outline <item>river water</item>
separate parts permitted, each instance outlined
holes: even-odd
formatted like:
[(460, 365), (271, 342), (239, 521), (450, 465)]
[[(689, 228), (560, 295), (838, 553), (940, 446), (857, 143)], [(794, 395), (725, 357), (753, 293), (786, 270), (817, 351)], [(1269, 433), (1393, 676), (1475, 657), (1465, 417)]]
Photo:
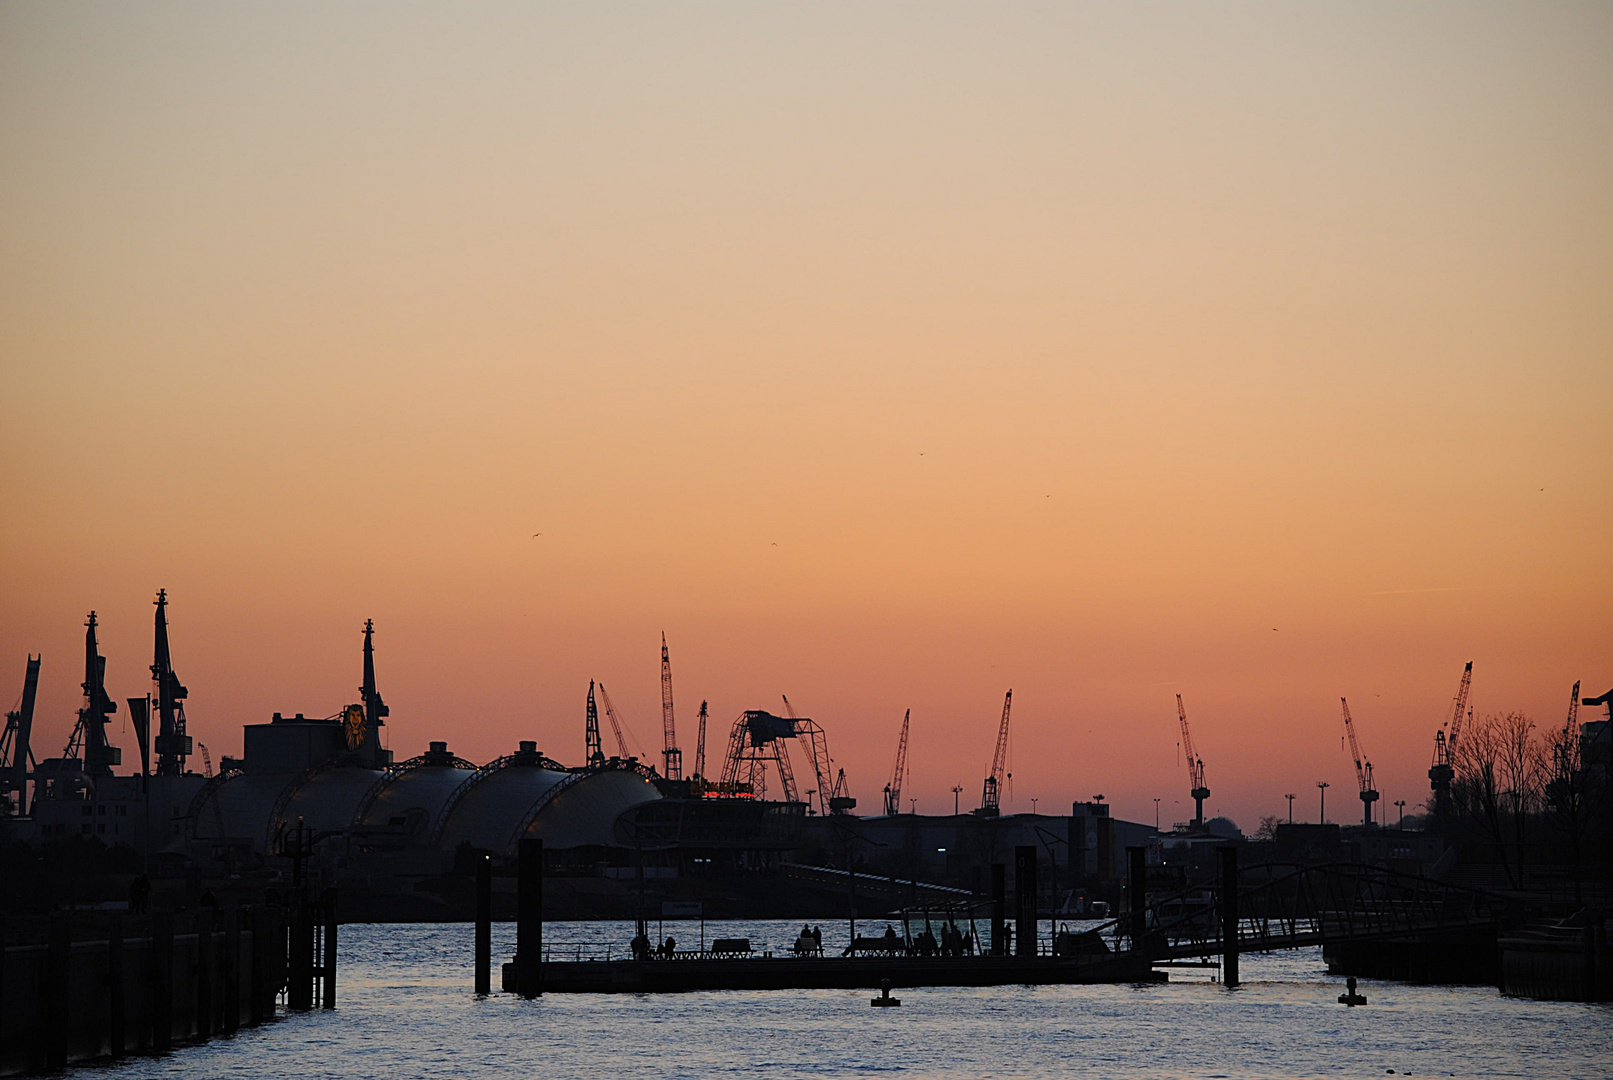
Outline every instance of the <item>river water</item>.
[[(472, 993), (472, 930), (469, 924), (344, 925), (340, 936), (338, 1010), (298, 1016), (163, 1057), (135, 1059), (95, 1072), (119, 1080), (154, 1077), (251, 1078), (376, 1078), (380, 1080), (604, 1077), (947, 1078), (1386, 1077), (1613, 1078), (1613, 1007), (1511, 1000), (1486, 987), (1429, 987), (1363, 980), (1368, 1006), (1351, 1009), (1336, 1003), (1344, 981), (1327, 976), (1319, 948), (1242, 958), (1242, 987), (1229, 991), (1202, 973), (1174, 970), (1169, 984), (1029, 987), (902, 989), (899, 1009), (870, 1009), (868, 991), (709, 992), (668, 995), (548, 995), (528, 1002), (502, 993), (478, 1001)], [(547, 923), (544, 940), (555, 949), (627, 945), (631, 923)], [(800, 925), (780, 922), (706, 923), (706, 936), (750, 937), (755, 948), (787, 949)], [(514, 924), (494, 926), (494, 967), (513, 952)], [(848, 939), (843, 923), (823, 925), (825, 952), (836, 955)], [(697, 943), (698, 923), (665, 927), (683, 943)]]

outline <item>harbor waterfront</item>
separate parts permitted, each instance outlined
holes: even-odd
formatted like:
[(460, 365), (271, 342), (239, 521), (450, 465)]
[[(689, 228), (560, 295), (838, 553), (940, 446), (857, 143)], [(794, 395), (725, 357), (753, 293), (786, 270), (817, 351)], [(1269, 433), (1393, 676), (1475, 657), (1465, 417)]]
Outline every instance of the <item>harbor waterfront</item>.
[[(870, 1009), (866, 990), (724, 991), (655, 995), (553, 994), (526, 1000), (505, 992), (479, 998), (473, 993), (471, 924), (344, 925), (340, 942), (341, 1000), (335, 1015), (297, 1015), (169, 1056), (135, 1058), (96, 1072), (120, 1080), (176, 1076), (228, 1078), (282, 1075), (292, 1059), (299, 1077), (484, 1078), (519, 1076), (845, 1077), (887, 1074), (920, 1077), (1348, 1077), (1385, 1076), (1605, 1078), (1613, 1069), (1607, 1038), (1613, 1006), (1509, 999), (1490, 986), (1429, 986), (1360, 979), (1367, 1006), (1350, 1009), (1336, 1002), (1345, 980), (1328, 976), (1319, 947), (1242, 957), (1242, 986), (1233, 991), (1213, 981), (1214, 971), (1171, 970), (1168, 984), (904, 988), (901, 1009)], [(546, 922), (545, 951), (583, 954), (626, 947), (635, 930), (632, 921)], [(706, 937), (747, 937), (758, 950), (786, 953), (802, 927), (798, 921), (706, 921)], [(825, 952), (838, 954), (848, 944), (847, 925), (821, 923)], [(493, 954), (506, 958), (514, 952), (514, 923), (493, 925)], [(699, 924), (667, 921), (664, 933), (696, 942)]]

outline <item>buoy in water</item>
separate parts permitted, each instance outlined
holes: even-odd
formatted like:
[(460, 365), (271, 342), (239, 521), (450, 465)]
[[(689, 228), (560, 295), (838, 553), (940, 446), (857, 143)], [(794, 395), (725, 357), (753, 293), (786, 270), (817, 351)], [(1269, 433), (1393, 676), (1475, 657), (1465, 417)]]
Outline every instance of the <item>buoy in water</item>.
[(887, 978), (881, 982), (881, 996), (870, 1000), (871, 1007), (896, 1007), (901, 1005), (901, 999), (890, 997), (891, 983)]
[(1350, 1006), (1367, 1005), (1367, 998), (1357, 992), (1357, 980), (1353, 975), (1347, 978), (1346, 993), (1338, 997), (1339, 1003)]

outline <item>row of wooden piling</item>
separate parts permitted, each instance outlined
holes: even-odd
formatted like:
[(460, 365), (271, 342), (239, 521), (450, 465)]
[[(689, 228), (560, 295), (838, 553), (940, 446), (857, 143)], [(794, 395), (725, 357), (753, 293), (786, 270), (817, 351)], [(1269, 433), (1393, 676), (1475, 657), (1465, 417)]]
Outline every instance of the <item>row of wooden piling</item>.
[[(283, 992), (289, 1009), (334, 1008), (336, 975), (335, 896), (329, 891), (315, 899), (295, 892), (287, 904), (177, 912), (162, 909), (149, 915), (58, 913), (41, 920), (13, 920), (11, 927), (0, 926), (0, 1076), (59, 1069), (72, 1063), (144, 1053), (164, 1053), (186, 1043), (200, 1042), (273, 1019)], [(26, 940), (4, 946), (13, 936)]]

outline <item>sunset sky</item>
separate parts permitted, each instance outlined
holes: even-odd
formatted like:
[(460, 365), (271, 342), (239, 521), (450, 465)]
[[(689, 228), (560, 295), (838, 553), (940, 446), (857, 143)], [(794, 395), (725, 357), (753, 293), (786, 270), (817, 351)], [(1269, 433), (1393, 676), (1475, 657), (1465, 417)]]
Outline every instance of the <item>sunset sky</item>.
[[(35, 752), (60, 754), (79, 706), (84, 616), (97, 609), (115, 699), (147, 692), (153, 594), (166, 587), (192, 734), (217, 756), (240, 753), (241, 726), (280, 711), (329, 716), (357, 697), (362, 622), (374, 617), (390, 747), (403, 759), (437, 737), (479, 762), (534, 737), (550, 755), (580, 763), (588, 679), (603, 679), (641, 744), (659, 760), (659, 634), (669, 637), (686, 764), (700, 699), (712, 702), (711, 767), (738, 712), (790, 702), (820, 721), (863, 809), (877, 812), (904, 708), (913, 710), (911, 790), (922, 813), (978, 804), (1005, 689), (1014, 688), (1012, 811), (1060, 812), (1099, 791), (1132, 820), (1191, 816), (1173, 697), (1183, 693), (1218, 811), (1252, 831), (1262, 814), (1316, 815), (1316, 780), (1329, 780), (1329, 818), (1359, 816), (1338, 704), (1347, 695), (1386, 804), (1423, 801), (1433, 736), (1471, 659), (1477, 711), (1518, 709), (1558, 726), (1576, 678), (1597, 694), (1613, 685), (1613, 5), (552, 4), (6, 5), (0, 19), (0, 706), (19, 698), (27, 653), (44, 653)], [(111, 735), (137, 761), (122, 708)]]

